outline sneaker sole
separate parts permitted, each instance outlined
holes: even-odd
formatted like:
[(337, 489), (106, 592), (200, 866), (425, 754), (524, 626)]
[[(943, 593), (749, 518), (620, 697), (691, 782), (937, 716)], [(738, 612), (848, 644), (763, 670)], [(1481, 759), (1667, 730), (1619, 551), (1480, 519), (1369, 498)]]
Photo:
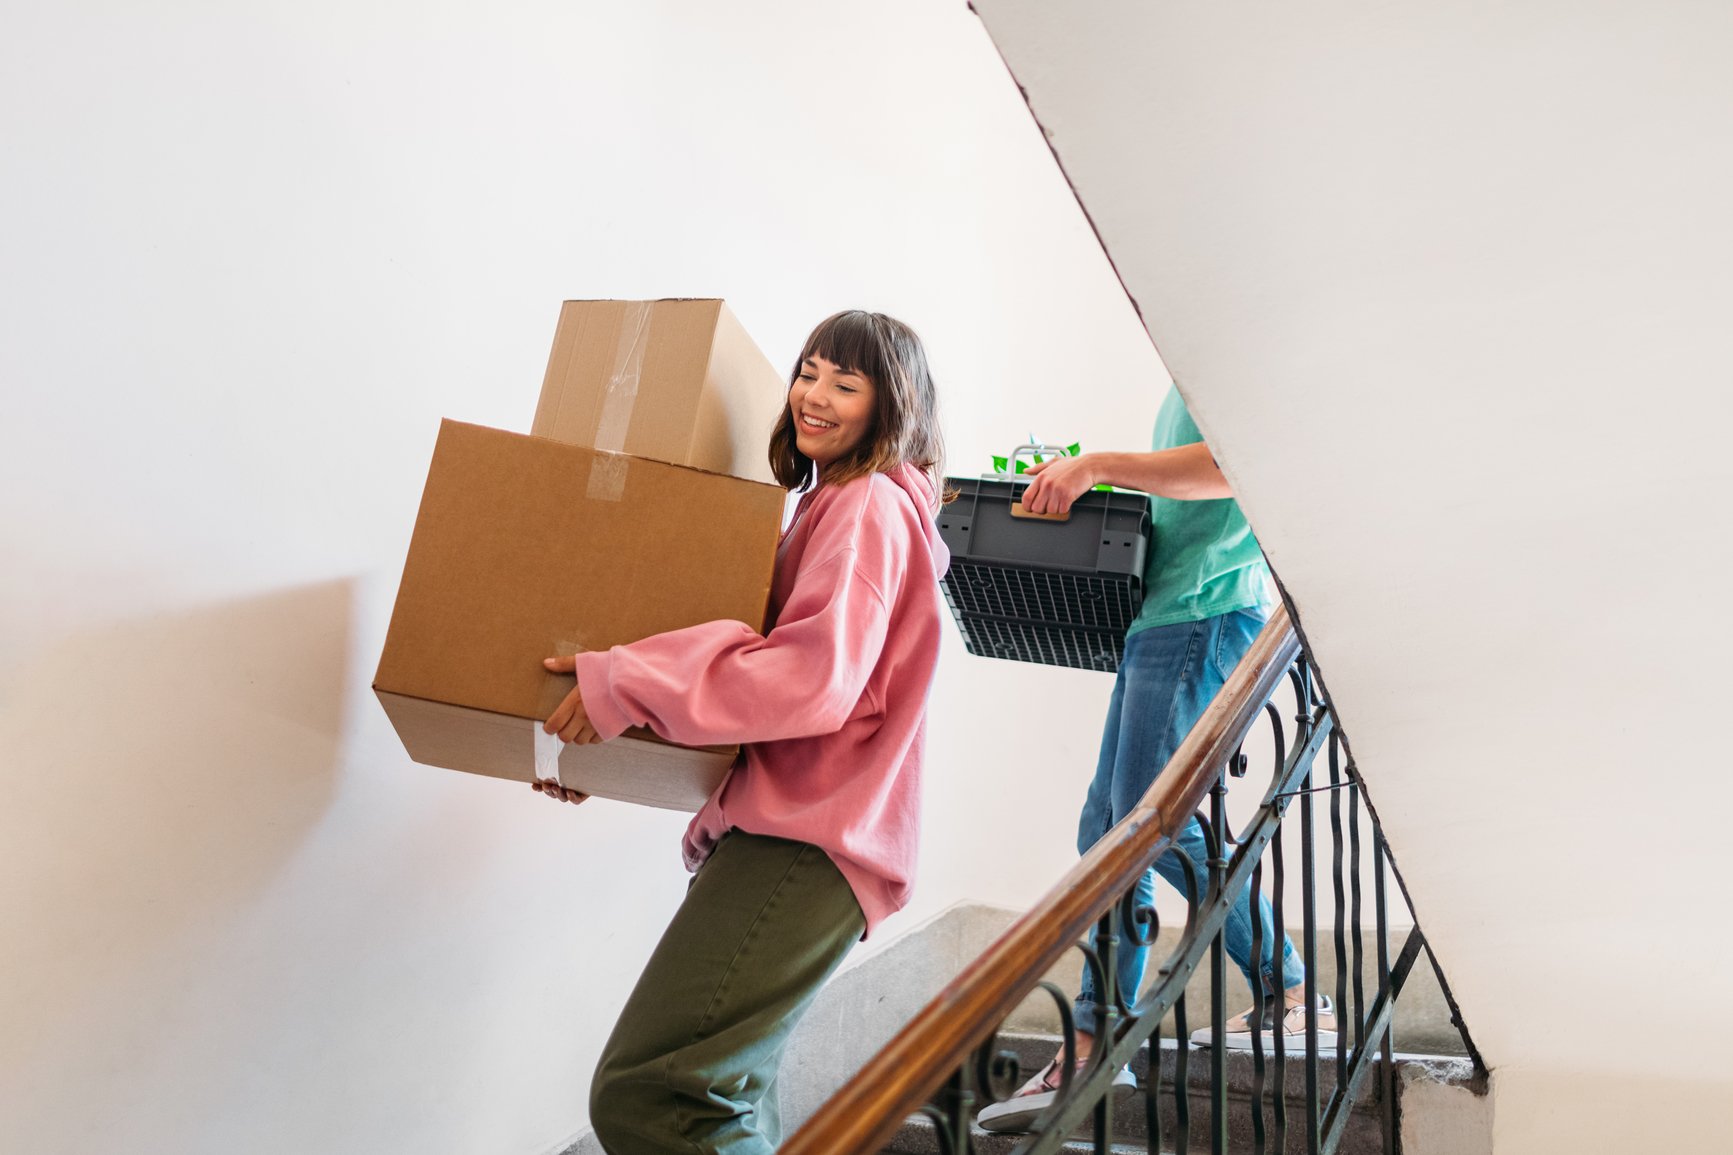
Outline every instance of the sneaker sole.
[[(991, 1105), (982, 1110), (975, 1120), (976, 1125), (989, 1132), (1002, 1133), (1026, 1133), (1035, 1120), (1050, 1106), (1057, 1096), (1057, 1092), (1041, 1092)], [(1007, 1108), (1002, 1111), (994, 1112), (999, 1107)]]
[[(1049, 1108), (1058, 1095), (1058, 1091), (1048, 1091), (1004, 1101), (984, 1108), (976, 1117), (975, 1124), (988, 1132), (1020, 1134), (1026, 1133), (1043, 1112)], [(1135, 1079), (1113, 1082), (1110, 1090), (1115, 1106), (1136, 1091)], [(995, 1114), (995, 1108), (1012, 1106), (1016, 1107)]]

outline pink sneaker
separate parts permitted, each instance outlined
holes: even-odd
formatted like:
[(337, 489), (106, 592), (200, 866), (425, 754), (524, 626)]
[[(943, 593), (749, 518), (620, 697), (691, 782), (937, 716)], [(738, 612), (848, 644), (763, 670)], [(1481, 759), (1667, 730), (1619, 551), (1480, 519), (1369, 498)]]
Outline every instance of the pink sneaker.
[[(1304, 1051), (1308, 1008), (1302, 1003), (1287, 1005), (1281, 1019), (1284, 1055), (1296, 1055)], [(1225, 1023), (1224, 1046), (1231, 1050), (1252, 1050), (1254, 1033), (1251, 1023), (1253, 1009), (1248, 1010)], [(1337, 1027), (1333, 1004), (1327, 996), (1320, 995), (1316, 1018), (1320, 1050), (1334, 1050), (1337, 1042)], [(1266, 1055), (1273, 1052), (1276, 1002), (1272, 999), (1265, 1004), (1261, 1027), (1262, 1047)], [(1204, 1047), (1212, 1046), (1212, 1030), (1207, 1026), (1191, 1033), (1192, 1044)]]

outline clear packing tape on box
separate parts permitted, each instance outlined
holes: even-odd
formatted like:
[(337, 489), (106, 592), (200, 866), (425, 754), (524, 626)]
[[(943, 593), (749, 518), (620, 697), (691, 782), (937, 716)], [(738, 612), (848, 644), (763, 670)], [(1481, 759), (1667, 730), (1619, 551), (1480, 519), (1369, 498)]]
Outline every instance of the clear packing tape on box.
[[(623, 452), (639, 392), (645, 355), (648, 348), (652, 301), (633, 301), (624, 304), (625, 312), (591, 446), (610, 455), (593, 460), (585, 494), (591, 500), (617, 502), (623, 498), (630, 462)], [(535, 775), (538, 780), (559, 783), (559, 758), (566, 744), (558, 736), (544, 733), (541, 722), (533, 722), (535, 737)], [(557, 656), (567, 656), (582, 648), (561, 642)]]
[[(592, 442), (592, 448), (614, 454), (623, 454), (639, 391), (651, 320), (651, 302), (637, 301), (627, 303)], [(623, 456), (598, 460), (593, 464), (586, 495), (593, 500), (618, 502), (623, 494), (627, 470), (627, 461)]]
[(541, 722), (533, 720), (535, 743), (535, 776), (538, 781), (559, 784), (559, 757), (566, 743), (557, 735), (546, 733)]
[[(557, 735), (544, 732), (542, 720), (532, 720), (534, 739), (534, 774), (537, 781), (561, 784), (559, 760), (567, 744)], [(544, 686), (542, 715), (550, 716), (575, 684), (575, 676), (551, 673), (545, 675), (549, 686)], [(552, 643), (550, 657), (567, 657), (589, 651), (591, 647), (562, 635)]]
[(651, 301), (634, 301), (625, 303), (625, 313), (607, 386), (597, 423), (593, 448), (622, 453), (639, 389), (651, 320)]

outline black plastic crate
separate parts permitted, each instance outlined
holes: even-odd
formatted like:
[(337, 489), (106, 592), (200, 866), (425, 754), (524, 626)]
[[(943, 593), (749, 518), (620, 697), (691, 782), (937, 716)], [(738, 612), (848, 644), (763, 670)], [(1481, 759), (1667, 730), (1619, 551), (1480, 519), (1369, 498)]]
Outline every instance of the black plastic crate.
[(956, 619), (968, 652), (977, 655), (1112, 673), (1116, 672), (1123, 655), (1125, 632), (1095, 631), (956, 614)]
[(1141, 494), (1090, 490), (1079, 498), (1064, 521), (1014, 517), (1011, 510), (1028, 482), (994, 478), (947, 478), (959, 496), (938, 515), (940, 532), (953, 557), (944, 582), (945, 594), (969, 651), (977, 655), (1110, 672), (1117, 670), (1123, 651), (1124, 633), (1139, 611), (1143, 594), (1143, 570), (1150, 543), (1149, 501)]

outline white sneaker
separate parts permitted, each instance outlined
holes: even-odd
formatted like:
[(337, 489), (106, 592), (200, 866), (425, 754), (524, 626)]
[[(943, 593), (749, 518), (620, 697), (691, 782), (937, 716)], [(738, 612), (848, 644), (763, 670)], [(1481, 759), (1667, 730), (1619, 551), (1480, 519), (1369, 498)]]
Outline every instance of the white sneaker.
[[(1056, 1057), (1037, 1075), (1024, 1084), (1011, 1098), (984, 1107), (976, 1118), (977, 1125), (990, 1132), (1007, 1133), (1027, 1133), (1034, 1122), (1057, 1098), (1060, 1084), (1060, 1059)], [(1136, 1086), (1135, 1076), (1126, 1068), (1119, 1068), (1110, 1085), (1110, 1094), (1116, 1103), (1132, 1093)], [(1079, 1062), (1075, 1070), (1079, 1072), (1088, 1064), (1086, 1059)]]
[[(1224, 1033), (1224, 1047), (1230, 1050), (1252, 1050), (1254, 1033), (1261, 1036), (1263, 1049), (1266, 1055), (1274, 1051), (1274, 1022), (1276, 1011), (1276, 1000), (1266, 1001), (1260, 1031), (1254, 1032), (1250, 1022), (1255, 1010), (1250, 1009), (1226, 1022)], [(1287, 1005), (1281, 1020), (1284, 1055), (1297, 1055), (1304, 1051), (1308, 1008), (1302, 1003)], [(1323, 1050), (1334, 1050), (1337, 1042), (1336, 1017), (1331, 999), (1320, 994), (1316, 1018), (1319, 1048)], [(1203, 1047), (1212, 1046), (1212, 1029), (1204, 1027), (1192, 1032), (1191, 1039), (1193, 1044)]]

